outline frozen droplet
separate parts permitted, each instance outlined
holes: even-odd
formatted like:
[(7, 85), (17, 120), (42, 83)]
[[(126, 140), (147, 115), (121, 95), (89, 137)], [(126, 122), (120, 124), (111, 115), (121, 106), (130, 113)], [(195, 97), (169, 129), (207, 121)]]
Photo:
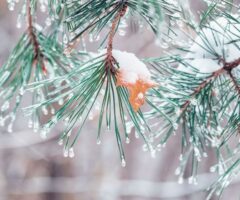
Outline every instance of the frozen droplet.
[(142, 150), (145, 152), (147, 152), (149, 149), (147, 144), (145, 144), (142, 146)]
[(52, 18), (47, 17), (49, 18), (46, 18), (45, 22), (47, 26), (50, 26), (52, 22), (51, 19)]
[(121, 162), (121, 166), (124, 167), (126, 167), (126, 162), (124, 158), (122, 158)]
[(19, 90), (19, 94), (22, 96), (24, 93), (24, 87), (22, 86)]
[(10, 134), (11, 133), (13, 132), (12, 128), (12, 124), (9, 124), (7, 130)]
[(30, 118), (28, 122), (28, 127), (31, 128), (33, 127), (33, 122)]
[(0, 125), (2, 128), (5, 124), (5, 121), (3, 117), (1, 115), (0, 118)]
[(72, 133), (72, 130), (69, 130), (67, 134), (67, 137), (70, 137)]
[(181, 171), (181, 168), (179, 166), (175, 171), (175, 175), (180, 175)]
[(10, 106), (10, 105), (9, 101), (5, 101), (1, 108), (2, 113), (3, 112), (7, 110)]
[(42, 108), (42, 111), (44, 115), (48, 115), (48, 111), (46, 107), (44, 105)]
[(57, 116), (53, 116), (51, 119), (51, 120), (55, 125), (58, 121), (58, 120)]
[(97, 141), (97, 145), (100, 145), (101, 144), (101, 140), (99, 138)]
[(203, 157), (207, 158), (208, 156), (208, 155), (205, 151), (203, 154)]
[(64, 104), (64, 100), (63, 99), (59, 99), (58, 102), (59, 105), (63, 105)]
[(55, 114), (55, 109), (53, 108), (51, 108), (51, 114)]
[(23, 26), (22, 25), (21, 21), (17, 21), (16, 27), (19, 29)]
[(74, 95), (74, 93), (70, 93), (68, 96), (68, 99), (71, 99)]
[(69, 156), (69, 152), (68, 149), (64, 149), (63, 154), (64, 157), (68, 157)]
[(151, 151), (151, 156), (152, 158), (156, 158), (156, 151), (157, 150), (153, 149)]
[(212, 166), (211, 168), (210, 166), (210, 172), (216, 172), (216, 168), (217, 170), (216, 166)]
[(135, 131), (135, 138), (138, 139), (139, 139), (139, 135), (137, 131)]
[(46, 6), (43, 4), (41, 4), (40, 8), (41, 12), (46, 12)]
[(211, 168), (210, 166), (210, 172), (213, 172), (211, 173), (216, 172), (216, 166), (212, 166)]
[(75, 156), (74, 150), (75, 149), (71, 148), (69, 150), (69, 157), (72, 158)]
[(88, 119), (89, 117), (89, 120), (93, 120), (94, 118), (92, 111), (91, 113), (90, 111), (89, 115)]
[(63, 139), (60, 139), (58, 142), (58, 143), (60, 146), (63, 145), (63, 141), (64, 143)]
[(183, 184), (184, 180), (182, 176), (181, 175), (178, 179), (178, 184)]
[(174, 130), (176, 131), (178, 128), (178, 124), (177, 123), (173, 123), (172, 125)]
[(21, 99), (19, 94), (18, 96), (17, 94), (16, 99), (16, 103), (19, 103)]
[(183, 157), (182, 153), (179, 157), (179, 160), (182, 161), (183, 159)]
[(68, 38), (66, 34), (64, 34), (63, 38), (63, 42), (64, 44), (68, 44)]
[(188, 178), (188, 182), (189, 184), (193, 184), (194, 180), (193, 176), (192, 176)]
[(170, 48), (169, 47), (168, 43), (164, 42), (163, 42), (160, 44), (161, 48), (166, 49)]
[(41, 129), (40, 136), (42, 139), (46, 139), (47, 137), (47, 131), (43, 129), (42, 131)]
[(12, 2), (8, 4), (8, 9), (11, 11), (13, 11), (15, 7), (15, 4)]
[(91, 32), (89, 35), (89, 41), (91, 44), (94, 40), (93, 34)]

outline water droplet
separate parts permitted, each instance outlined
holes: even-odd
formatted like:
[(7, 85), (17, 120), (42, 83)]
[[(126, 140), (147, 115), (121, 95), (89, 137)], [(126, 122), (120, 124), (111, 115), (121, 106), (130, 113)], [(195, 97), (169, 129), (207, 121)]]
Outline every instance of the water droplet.
[(64, 143), (63, 139), (60, 139), (58, 142), (58, 143), (60, 146), (63, 145), (63, 141)]
[(63, 105), (64, 104), (64, 100), (63, 99), (59, 99), (58, 102), (59, 105)]
[(124, 158), (122, 158), (121, 162), (121, 166), (124, 167), (126, 167), (126, 162)]
[(33, 122), (30, 118), (28, 122), (28, 127), (31, 128), (32, 128), (33, 124)]
[(7, 130), (10, 134), (11, 133), (13, 132), (12, 128), (12, 124), (9, 124)]
[(70, 148), (68, 154), (69, 152), (69, 157), (72, 158), (75, 156), (74, 149), (72, 148)]
[[(42, 131), (41, 129), (40, 136), (42, 139), (46, 139), (47, 137), (47, 131), (43, 129)], [(36, 130), (38, 130), (37, 128)]]
[(178, 179), (178, 184), (183, 184), (184, 180), (182, 176), (181, 175)]
[(68, 149), (64, 149), (63, 154), (64, 157), (68, 157), (69, 156), (69, 152)]
[(181, 171), (181, 168), (179, 166), (175, 171), (175, 175), (180, 175)]

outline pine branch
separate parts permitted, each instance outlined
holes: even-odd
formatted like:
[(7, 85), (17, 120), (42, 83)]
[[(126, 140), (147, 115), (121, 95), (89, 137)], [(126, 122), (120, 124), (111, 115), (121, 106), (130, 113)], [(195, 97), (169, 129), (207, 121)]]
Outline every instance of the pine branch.
[(36, 60), (39, 54), (40, 49), (39, 48), (39, 44), (37, 40), (36, 36), (34, 32), (33, 22), (32, 18), (31, 9), (32, 11), (31, 6), (31, 0), (27, 0), (27, 6), (26, 4), (27, 11), (28, 27), (29, 36), (31, 39), (32, 44), (34, 48), (34, 53), (35, 55), (34, 57)]
[(27, 0), (27, 6), (26, 4), (27, 11), (28, 27), (28, 31), (30, 39), (34, 49), (34, 56), (33, 65), (37, 65), (36, 64), (40, 58), (40, 63), (43, 73), (46, 74), (47, 72), (45, 65), (44, 67), (43, 58), (44, 57), (43, 54), (41, 52), (39, 42), (38, 44), (37, 38), (34, 32), (33, 21), (32, 17), (31, 0)]
[[(97, 34), (112, 20), (116, 13), (120, 13), (119, 12), (125, 4), (134, 15), (140, 15), (149, 25), (156, 34), (160, 32), (160, 23), (163, 19), (163, 11), (165, 11), (165, 16), (170, 19), (174, 18), (174, 14), (179, 13), (180, 11), (179, 6), (162, 0), (159, 1), (151, 0), (147, 2), (143, 2), (134, 0), (127, 0), (121, 1), (115, 0), (111, 0), (108, 2), (104, 2), (100, 0), (95, 1), (88, 1), (81, 4), (74, 2), (65, 2), (67, 15), (66, 20), (65, 19), (69, 32), (70, 30), (70, 36), (69, 49), (71, 49), (72, 44), (76, 44), (77, 41), (79, 41), (79, 37), (86, 33), (87, 31), (92, 34)], [(151, 10), (151, 15), (146, 13), (149, 13)]]
[[(180, 159), (180, 164), (176, 171), (181, 184), (190, 159), (192, 169), (189, 183), (196, 184), (199, 164), (206, 157), (209, 149), (214, 151), (218, 163), (214, 167), (221, 176), (211, 189), (220, 194), (225, 187), (234, 177), (239, 168), (239, 158), (240, 146), (236, 141), (236, 136), (239, 132), (240, 118), (240, 104), (239, 67), (240, 63), (239, 52), (240, 20), (231, 12), (239, 7), (231, 1), (225, 1), (223, 5), (220, 0), (208, 1), (208, 9), (201, 16), (201, 22), (197, 23), (186, 14), (180, 1), (156, 0), (141, 1), (135, 0), (91, 0), (85, 1), (51, 0), (47, 1), (26, 0), (26, 13), (21, 14), (27, 17), (28, 26), (26, 31), (16, 46), (8, 60), (0, 70), (0, 95), (4, 103), (0, 110), (0, 126), (9, 123), (8, 129), (12, 132), (12, 124), (24, 93), (28, 91), (33, 91), (32, 105), (24, 109), (25, 113), (32, 116), (29, 124), (45, 138), (50, 133), (50, 129), (60, 122), (66, 124), (59, 140), (60, 144), (64, 144), (64, 156), (74, 157), (73, 147), (77, 142), (82, 130), (88, 119), (98, 118), (97, 143), (101, 143), (103, 130), (112, 129), (115, 135), (122, 165), (126, 166), (123, 139), (129, 144), (129, 134), (134, 127), (137, 137), (141, 135), (145, 143), (144, 149), (149, 150), (154, 157), (156, 152), (164, 147), (171, 136), (181, 129), (182, 145)], [(151, 74), (146, 65), (133, 54), (114, 50), (114, 38), (123, 19), (127, 19), (128, 14), (138, 17), (151, 27), (157, 38), (167, 42), (165, 45), (180, 48), (167, 50), (168, 56), (155, 59), (144, 59), (152, 69)], [(106, 44), (106, 49), (90, 57), (87, 53), (73, 51), (80, 38), (88, 36), (98, 36), (102, 30), (107, 29), (109, 24), (110, 28), (101, 45)], [(37, 9), (40, 4), (45, 11), (47, 5), (48, 27), (40, 31), (35, 24)], [(183, 33), (192, 42), (176, 44)], [(15, 103), (14, 107), (10, 108), (11, 102)], [(129, 66), (125, 63), (121, 59), (129, 62)], [(163, 25), (167, 31), (162, 30)]]
[[(220, 69), (215, 72), (211, 74), (213, 75), (210, 76), (199, 85), (190, 96), (192, 97), (190, 98), (195, 98), (195, 96), (199, 94), (203, 89), (205, 89), (210, 82), (215, 79), (219, 76), (224, 72), (224, 68)], [(183, 114), (191, 103), (191, 100), (189, 100), (185, 102), (181, 107), (181, 111)]]
[(228, 71), (228, 73), (235, 87), (236, 91), (237, 91), (239, 96), (240, 96), (240, 86), (237, 81), (235, 77), (233, 75), (231, 71)]
[(111, 29), (109, 33), (109, 36), (107, 48), (107, 54), (109, 58), (112, 58), (113, 40), (116, 30), (116, 28), (118, 24), (120, 21), (120, 20), (125, 14), (127, 10), (127, 6), (128, 5), (124, 4), (122, 9), (117, 13), (112, 23)]

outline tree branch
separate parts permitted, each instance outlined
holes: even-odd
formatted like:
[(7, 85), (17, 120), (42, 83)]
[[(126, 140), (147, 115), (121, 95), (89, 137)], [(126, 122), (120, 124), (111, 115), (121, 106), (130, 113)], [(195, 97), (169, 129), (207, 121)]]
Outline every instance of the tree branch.
[(231, 80), (233, 83), (237, 92), (238, 92), (238, 93), (240, 97), (240, 86), (239, 86), (237, 81), (235, 77), (233, 76), (232, 71), (232, 70), (240, 65), (240, 58), (236, 59), (235, 61), (231, 62), (227, 63), (229, 62), (225, 62), (225, 61), (223, 58), (222, 61), (224, 65), (223, 69), (226, 70), (231, 79)]
[(34, 30), (32, 14), (31, 4), (31, 0), (27, 0), (27, 13), (28, 27), (28, 31), (30, 39), (34, 49), (34, 56), (33, 65), (36, 65), (37, 62), (39, 57), (40, 57), (40, 63), (42, 70), (42, 71), (46, 76), (47, 72), (46, 68), (42, 59), (43, 57), (43, 55), (40, 50), (40, 46), (37, 40), (36, 34), (35, 34)]
[(237, 82), (236, 78), (233, 76), (232, 71), (228, 71), (229, 77), (230, 75), (231, 80), (235, 87), (235, 88), (239, 95), (240, 97), (240, 87)]
[(31, 10), (31, 0), (28, 0), (27, 3), (27, 14), (28, 26), (28, 30), (29, 36), (31, 40), (31, 42), (34, 48), (34, 60), (36, 60), (39, 55), (39, 44), (37, 40), (36, 36), (34, 32), (33, 22)]
[[(203, 90), (201, 89), (204, 89), (208, 84), (209, 83), (214, 79), (215, 79), (219, 76), (224, 72), (224, 69), (222, 68), (220, 69), (215, 72), (213, 72), (211, 76), (210, 76), (199, 85), (194, 91), (191, 95), (192, 99), (193, 98)], [(187, 100), (181, 107), (181, 113), (183, 113), (187, 108), (190, 105), (191, 101), (192, 100)]]
[(106, 67), (107, 69), (111, 68), (109, 69), (113, 72), (116, 70), (114, 69), (113, 68), (113, 64), (111, 63), (115, 62), (115, 60), (112, 55), (113, 45), (113, 41), (115, 34), (117, 26), (122, 17), (124, 16), (127, 10), (128, 5), (124, 3), (122, 8), (116, 15), (113, 20), (110, 32), (109, 31), (109, 36), (107, 48), (107, 52)]
[(116, 27), (121, 18), (122, 17), (124, 16), (127, 10), (127, 6), (128, 5), (124, 4), (123, 8), (118, 12), (114, 19), (112, 23), (111, 29), (109, 33), (109, 37), (107, 49), (107, 53), (109, 57), (112, 57), (113, 41), (115, 35)]
[[(223, 63), (223, 67), (220, 69), (212, 73), (212, 75), (210, 76), (204, 81), (199, 85), (191, 95), (192, 99), (193, 98), (198, 94), (207, 86), (210, 81), (216, 78), (225, 72), (227, 72), (229, 75), (240, 97), (240, 87), (237, 82), (236, 78), (233, 76), (232, 71), (232, 70), (240, 65), (240, 57), (232, 62), (226, 62), (225, 59), (220, 59), (219, 61)], [(192, 101), (188, 100), (181, 106), (181, 113), (183, 113), (187, 108), (190, 104), (191, 102)]]

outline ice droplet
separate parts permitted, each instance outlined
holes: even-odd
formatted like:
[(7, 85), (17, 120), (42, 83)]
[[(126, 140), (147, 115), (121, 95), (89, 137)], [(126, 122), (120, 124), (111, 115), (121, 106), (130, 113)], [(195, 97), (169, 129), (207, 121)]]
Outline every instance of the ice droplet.
[(72, 158), (75, 156), (74, 149), (72, 148), (70, 148), (68, 154), (69, 152), (69, 157)]
[(124, 167), (126, 167), (126, 162), (124, 158), (122, 158), (121, 162), (121, 166)]

